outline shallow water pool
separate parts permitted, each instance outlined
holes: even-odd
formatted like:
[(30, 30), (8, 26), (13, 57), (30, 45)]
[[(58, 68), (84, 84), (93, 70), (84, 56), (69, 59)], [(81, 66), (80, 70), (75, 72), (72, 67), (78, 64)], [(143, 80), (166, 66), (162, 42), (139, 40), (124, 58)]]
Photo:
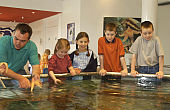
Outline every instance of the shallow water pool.
[(103, 82), (99, 79), (91, 79), (93, 80), (76, 81), (72, 81), (68, 80), (62, 85), (49, 85), (47, 82), (43, 84), (43, 89), (35, 88), (33, 93), (30, 92), (30, 90), (15, 88), (0, 89), (0, 110), (169, 110), (170, 106), (170, 82), (167, 81), (160, 84), (155, 85), (151, 87), (142, 87), (137, 85), (137, 81), (125, 80), (119, 80), (108, 82)]

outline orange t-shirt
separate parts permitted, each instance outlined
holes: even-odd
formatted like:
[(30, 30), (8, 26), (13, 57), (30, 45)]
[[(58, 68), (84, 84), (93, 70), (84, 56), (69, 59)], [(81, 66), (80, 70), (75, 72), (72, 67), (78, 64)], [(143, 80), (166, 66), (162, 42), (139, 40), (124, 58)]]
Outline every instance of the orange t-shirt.
[(118, 38), (115, 37), (112, 43), (109, 43), (106, 39), (105, 37), (100, 37), (98, 41), (98, 53), (99, 55), (103, 55), (104, 57), (104, 69), (108, 71), (109, 72), (120, 72), (122, 69), (120, 59), (121, 56), (125, 56), (123, 55), (125, 54), (123, 45), (122, 41)]

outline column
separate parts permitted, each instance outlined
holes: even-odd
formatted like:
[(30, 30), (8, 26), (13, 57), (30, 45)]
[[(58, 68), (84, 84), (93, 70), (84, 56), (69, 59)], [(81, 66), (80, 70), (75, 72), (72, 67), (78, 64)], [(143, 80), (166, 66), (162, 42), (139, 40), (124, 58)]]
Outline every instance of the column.
[(157, 34), (157, 14), (158, 4), (158, 0), (142, 0), (142, 22), (145, 21), (151, 21), (153, 23), (155, 34)]

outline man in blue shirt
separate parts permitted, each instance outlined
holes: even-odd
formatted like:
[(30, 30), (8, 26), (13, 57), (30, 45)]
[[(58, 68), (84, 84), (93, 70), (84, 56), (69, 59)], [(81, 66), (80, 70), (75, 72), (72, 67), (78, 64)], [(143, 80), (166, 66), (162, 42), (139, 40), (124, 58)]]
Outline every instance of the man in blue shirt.
[(15, 27), (14, 36), (4, 36), (0, 38), (0, 62), (6, 62), (8, 65), (8, 69), (7, 73), (3, 74), (3, 75), (8, 77), (13, 78), (19, 82), (19, 86), (22, 88), (30, 88), (31, 83), (30, 82), (27, 78), (23, 77), (20, 72), (23, 68), (25, 64), (26, 64), (28, 60), (32, 66), (33, 70), (33, 72), (32, 74), (35, 81), (38, 80), (40, 80), (40, 68), (39, 64), (37, 48), (34, 42), (31, 41), (30, 38), (32, 34), (32, 30), (30, 26), (26, 24), (22, 23), (20, 23)]

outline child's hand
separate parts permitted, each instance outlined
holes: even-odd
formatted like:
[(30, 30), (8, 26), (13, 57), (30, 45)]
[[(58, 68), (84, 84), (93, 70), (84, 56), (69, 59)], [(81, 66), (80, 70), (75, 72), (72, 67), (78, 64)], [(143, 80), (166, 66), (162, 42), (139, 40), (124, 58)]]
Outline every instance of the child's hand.
[(55, 79), (54, 82), (56, 84), (61, 84), (63, 82), (61, 80), (57, 79)]
[(134, 77), (136, 77), (137, 74), (140, 74), (135, 70), (131, 70), (131, 75)]
[(160, 71), (156, 73), (158, 79), (161, 79), (164, 75), (165, 74), (161, 71)]
[(105, 69), (101, 69), (99, 72), (99, 73), (101, 76), (105, 76), (107, 72)]
[(4, 74), (7, 73), (8, 69), (8, 64), (4, 62), (0, 63), (0, 74)]
[(76, 73), (75, 69), (71, 69), (70, 72), (71, 76), (77, 75), (76, 74)]
[(79, 75), (81, 71), (82, 70), (78, 68), (74, 68), (77, 75), (78, 74)]
[(126, 76), (128, 74), (128, 70), (126, 69), (125, 69), (121, 71), (121, 76)]

